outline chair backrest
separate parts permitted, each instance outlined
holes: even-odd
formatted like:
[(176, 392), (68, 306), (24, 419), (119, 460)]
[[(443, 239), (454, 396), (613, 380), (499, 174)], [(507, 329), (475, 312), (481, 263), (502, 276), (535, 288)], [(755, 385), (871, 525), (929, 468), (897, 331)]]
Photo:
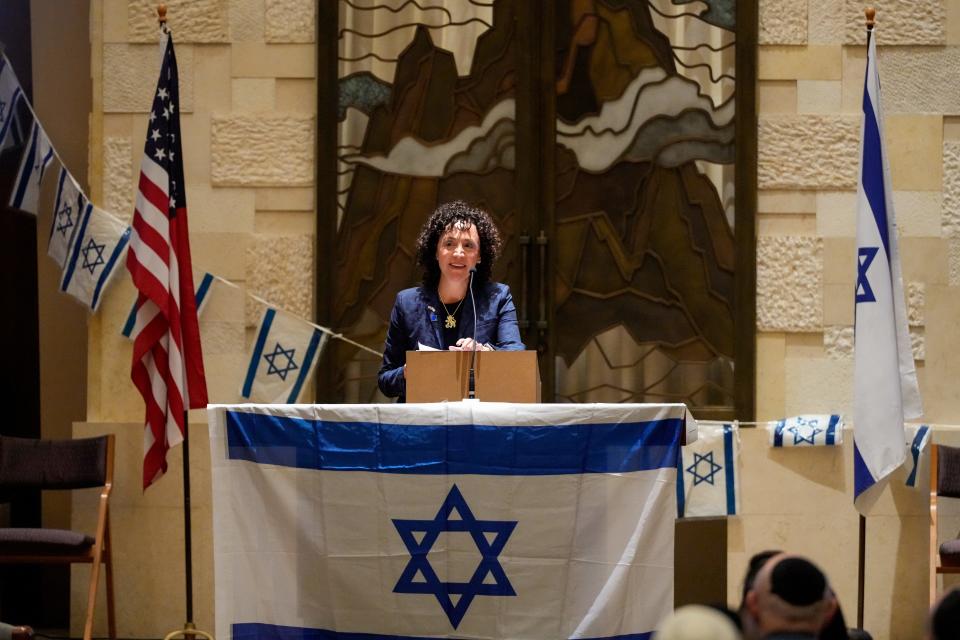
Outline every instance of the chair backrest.
[(106, 483), (108, 475), (108, 436), (69, 440), (41, 440), (0, 436), (0, 489), (76, 489), (102, 486)]
[(937, 484), (937, 495), (942, 496), (956, 498), (960, 498), (960, 448), (941, 445), (938, 448)]

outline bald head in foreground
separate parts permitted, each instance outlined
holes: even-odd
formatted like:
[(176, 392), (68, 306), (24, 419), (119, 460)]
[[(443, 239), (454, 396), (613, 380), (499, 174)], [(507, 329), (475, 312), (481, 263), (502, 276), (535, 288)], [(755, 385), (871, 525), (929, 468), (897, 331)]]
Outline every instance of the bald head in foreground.
[(746, 596), (746, 612), (753, 624), (748, 626), (757, 633), (756, 637), (774, 639), (779, 637), (802, 638), (815, 638), (836, 610), (837, 604), (824, 574), (809, 560), (796, 555), (780, 554), (771, 558), (763, 565)]

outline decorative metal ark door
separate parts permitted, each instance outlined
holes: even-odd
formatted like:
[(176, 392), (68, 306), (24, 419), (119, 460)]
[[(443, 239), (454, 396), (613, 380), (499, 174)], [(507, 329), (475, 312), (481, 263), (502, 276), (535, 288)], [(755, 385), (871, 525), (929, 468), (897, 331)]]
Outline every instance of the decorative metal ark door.
[[(756, 25), (737, 30), (734, 0), (340, 0), (337, 6), (337, 178), (336, 227), (318, 264), (329, 272), (329, 289), (317, 288), (321, 316), (356, 341), (380, 350), (396, 292), (420, 280), (412, 251), (419, 226), (439, 202), (460, 198), (484, 205), (502, 226), (506, 250), (493, 275), (513, 288), (526, 345), (539, 350), (545, 401), (686, 402), (702, 417), (752, 414), (752, 351), (753, 219), (746, 191), (748, 173), (734, 172), (734, 163), (755, 145), (755, 130), (735, 111), (736, 69), (754, 70), (736, 58), (755, 43)], [(326, 354), (326, 398), (357, 402), (381, 399), (375, 387), (379, 359), (342, 342)], [(755, 18), (755, 2), (739, 12)], [(320, 104), (325, 103), (321, 64)]]
[(734, 411), (735, 244), (734, 240), (735, 80), (734, 0), (698, 2), (686, 0), (563, 0), (555, 4), (555, 88), (554, 223), (551, 237), (553, 308), (551, 345), (555, 356), (555, 397), (556, 401), (685, 402), (701, 415), (732, 415)]

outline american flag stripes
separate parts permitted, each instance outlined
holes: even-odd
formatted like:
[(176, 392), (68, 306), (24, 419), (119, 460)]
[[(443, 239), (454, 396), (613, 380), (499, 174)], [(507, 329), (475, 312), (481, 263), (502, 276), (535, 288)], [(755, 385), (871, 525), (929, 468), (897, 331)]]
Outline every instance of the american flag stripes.
[(207, 397), (191, 265), (179, 122), (178, 75), (172, 39), (166, 35), (160, 75), (152, 106), (140, 174), (127, 265), (138, 292), (136, 320), (132, 334), (134, 341), (131, 376), (146, 403), (143, 479), (144, 489), (166, 472), (166, 451), (183, 441), (186, 409), (206, 407)]

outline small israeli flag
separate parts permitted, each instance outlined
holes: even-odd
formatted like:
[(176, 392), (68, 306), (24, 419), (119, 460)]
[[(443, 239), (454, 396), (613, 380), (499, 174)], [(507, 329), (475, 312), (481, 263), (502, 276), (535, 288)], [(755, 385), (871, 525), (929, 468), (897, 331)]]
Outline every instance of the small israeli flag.
[(296, 403), (302, 389), (310, 375), (326, 342), (327, 335), (303, 320), (268, 307), (261, 321), (251, 355), (246, 376), (241, 391), (242, 397), (253, 402), (272, 404), (287, 404)]
[(29, 146), (23, 155), (15, 183), (9, 201), (9, 206), (36, 215), (41, 185), (46, 174), (46, 170), (54, 158), (54, 151), (48, 138), (42, 127), (35, 121), (32, 127)]
[(905, 482), (906, 486), (919, 490), (927, 489), (928, 485), (923, 480), (929, 476), (929, 444), (931, 437), (931, 431), (928, 425), (907, 424), (905, 428), (907, 439), (906, 445), (908, 450), (905, 463), (908, 469), (908, 474)]
[(19, 125), (17, 118), (17, 107), (24, 99), (21, 88), (12, 67), (4, 54), (0, 58), (0, 150), (4, 150), (13, 145), (17, 142), (16, 129)]
[[(214, 276), (208, 272), (205, 272), (196, 287), (195, 292), (195, 302), (197, 310), (197, 315), (199, 318), (209, 297), (209, 293), (214, 281)], [(138, 296), (136, 296), (121, 333), (125, 337), (129, 339), (139, 331), (135, 333), (137, 314), (137, 306)]]
[(48, 254), (61, 268), (65, 265), (73, 237), (77, 230), (80, 217), (87, 207), (88, 200), (72, 176), (65, 167), (61, 167), (59, 174), (57, 191), (55, 199), (54, 210), (48, 240)]
[(682, 453), (677, 472), (677, 488), (678, 516), (683, 517), (736, 515), (739, 511), (739, 476), (736, 467), (739, 456), (739, 432), (735, 424), (699, 421), (699, 436), (696, 442), (682, 447)]
[(773, 447), (832, 446), (842, 445), (843, 425), (841, 416), (835, 414), (831, 415), (804, 415), (787, 418), (768, 424), (769, 444)]
[(102, 299), (102, 295), (114, 272), (115, 267), (127, 246), (130, 233), (130, 227), (110, 214), (88, 203), (79, 221), (79, 226), (69, 250), (68, 258), (63, 271), (60, 287), (62, 291), (70, 294), (94, 311), (96, 311)]

